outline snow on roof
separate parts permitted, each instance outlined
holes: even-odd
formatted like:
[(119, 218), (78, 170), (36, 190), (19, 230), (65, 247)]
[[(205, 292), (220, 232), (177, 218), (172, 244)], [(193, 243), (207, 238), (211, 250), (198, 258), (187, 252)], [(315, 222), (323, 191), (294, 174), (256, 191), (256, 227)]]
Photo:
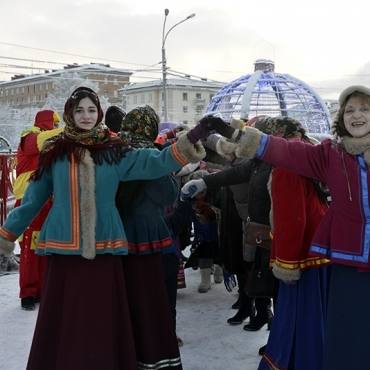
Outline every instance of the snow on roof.
[[(178, 87), (182, 86), (183, 87), (193, 87), (214, 88), (220, 88), (225, 84), (220, 82), (209, 81), (189, 79), (167, 79), (166, 82), (167, 86)], [(128, 91), (138, 89), (158, 87), (163, 86), (161, 78), (157, 80), (147, 81), (148, 82), (131, 83), (120, 90), (124, 91)]]
[(110, 67), (99, 63), (91, 63), (89, 64), (78, 65), (74, 66), (75, 65), (66, 66), (67, 68), (60, 69), (56, 70), (52, 70), (52, 72), (48, 72), (37, 74), (30, 75), (26, 75), (26, 77), (18, 78), (13, 80), (7, 81), (1, 81), (0, 86), (3, 86), (9, 84), (13, 85), (19, 82), (20, 83), (31, 80), (36, 79), (40, 79), (49, 78), (63, 74), (67, 73), (84, 72), (90, 72), (109, 73), (116, 72), (117, 74), (121, 74), (132, 75), (131, 71), (126, 69), (122, 69)]

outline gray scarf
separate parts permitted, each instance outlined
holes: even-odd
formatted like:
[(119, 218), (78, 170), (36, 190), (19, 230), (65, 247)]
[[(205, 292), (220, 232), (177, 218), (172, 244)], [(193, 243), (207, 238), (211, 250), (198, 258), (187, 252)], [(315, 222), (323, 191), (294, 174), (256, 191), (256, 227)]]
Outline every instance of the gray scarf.
[(342, 142), (346, 151), (350, 154), (355, 155), (364, 154), (364, 158), (368, 167), (370, 167), (370, 133), (360, 138), (357, 138), (345, 136), (342, 138)]

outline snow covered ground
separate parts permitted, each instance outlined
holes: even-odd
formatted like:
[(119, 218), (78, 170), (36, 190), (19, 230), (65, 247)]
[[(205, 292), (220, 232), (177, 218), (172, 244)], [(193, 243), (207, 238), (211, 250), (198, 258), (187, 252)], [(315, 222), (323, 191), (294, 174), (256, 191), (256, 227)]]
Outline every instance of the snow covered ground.
[[(226, 291), (223, 284), (213, 284), (209, 293), (201, 294), (196, 291), (200, 279), (199, 272), (187, 268), (186, 275), (187, 288), (179, 290), (178, 301), (178, 335), (185, 341), (181, 351), (184, 370), (256, 370), (259, 362), (258, 348), (267, 342), (268, 333), (266, 326), (256, 333), (243, 331), (242, 326), (231, 326), (226, 323), (226, 319), (232, 316), (236, 311), (229, 309), (237, 298), (235, 290), (232, 294)], [(24, 370), (33, 334), (37, 311), (21, 311), (18, 295), (18, 274), (14, 274), (0, 277), (0, 370)]]

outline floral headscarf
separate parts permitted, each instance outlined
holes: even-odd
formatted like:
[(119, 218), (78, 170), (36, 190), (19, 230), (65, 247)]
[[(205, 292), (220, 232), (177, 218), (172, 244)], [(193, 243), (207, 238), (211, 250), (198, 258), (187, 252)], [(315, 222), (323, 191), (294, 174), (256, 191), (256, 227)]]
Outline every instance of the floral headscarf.
[(297, 136), (295, 135), (300, 134), (302, 138), (308, 140), (306, 133), (306, 131), (303, 127), (300, 122), (290, 117), (285, 117), (281, 116), (275, 117), (262, 116), (256, 118), (254, 123), (254, 127), (258, 129), (264, 133), (280, 137), (287, 138)]
[(155, 147), (154, 142), (158, 134), (158, 129), (160, 120), (158, 116), (152, 107), (146, 105), (142, 107), (137, 107), (128, 112), (122, 122), (121, 131), (121, 138), (129, 142), (132, 147), (136, 148)]
[[(118, 163), (128, 148), (127, 144), (117, 137), (111, 137), (109, 130), (102, 121), (103, 117), (103, 113), (98, 96), (92, 89), (85, 87), (78, 87), (67, 100), (65, 104), (63, 117), (65, 124), (65, 128), (62, 133), (46, 141), (40, 155), (38, 170), (34, 173), (33, 178), (35, 179), (39, 178), (44, 170), (49, 168), (56, 160), (66, 157), (70, 160), (73, 155), (78, 162), (84, 157), (86, 149), (90, 152), (95, 164), (101, 164), (105, 162), (109, 164)], [(81, 100), (87, 97), (90, 98), (98, 110), (98, 116), (96, 125), (91, 130), (82, 130), (76, 126), (73, 117), (74, 110)]]
[[(92, 145), (106, 142), (109, 138), (109, 133), (102, 121), (104, 114), (101, 107), (99, 97), (92, 89), (85, 87), (80, 87), (75, 90), (67, 100), (65, 104), (63, 118), (66, 125), (65, 128), (64, 133), (66, 137), (74, 141), (87, 145)], [(80, 101), (85, 98), (90, 98), (98, 110), (98, 116), (96, 125), (91, 130), (84, 130), (76, 127), (73, 117), (75, 107), (79, 104)]]

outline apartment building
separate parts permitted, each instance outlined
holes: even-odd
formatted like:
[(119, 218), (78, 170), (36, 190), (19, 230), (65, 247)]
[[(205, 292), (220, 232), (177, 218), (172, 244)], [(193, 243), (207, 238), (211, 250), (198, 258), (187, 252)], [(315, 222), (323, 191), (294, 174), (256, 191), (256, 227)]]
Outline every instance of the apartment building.
[[(167, 79), (166, 85), (167, 101), (167, 111), (168, 121), (173, 122), (177, 122), (192, 125), (202, 117), (210, 101), (215, 94), (223, 85), (223, 83), (207, 81), (206, 79), (198, 80), (187, 78), (182, 79)], [(153, 107), (159, 115), (162, 121), (164, 120), (163, 97), (163, 87), (162, 80), (154, 80), (146, 82), (129, 84), (119, 91), (122, 98), (123, 107), (127, 111), (139, 105), (147, 104)]]
[(132, 72), (122, 69), (113, 68), (105, 64), (100, 64), (92, 63), (81, 65), (76, 64), (66, 65), (63, 69), (47, 71), (41, 74), (25, 75), (14, 75), (10, 81), (0, 82), (0, 105), (5, 104), (17, 109), (26, 108), (30, 106), (41, 108), (45, 103), (49, 94), (53, 92), (58, 81), (72, 79), (72, 75), (82, 79), (90, 80), (98, 84), (98, 94), (107, 98), (110, 104), (120, 104), (122, 100), (117, 91), (128, 84)]

